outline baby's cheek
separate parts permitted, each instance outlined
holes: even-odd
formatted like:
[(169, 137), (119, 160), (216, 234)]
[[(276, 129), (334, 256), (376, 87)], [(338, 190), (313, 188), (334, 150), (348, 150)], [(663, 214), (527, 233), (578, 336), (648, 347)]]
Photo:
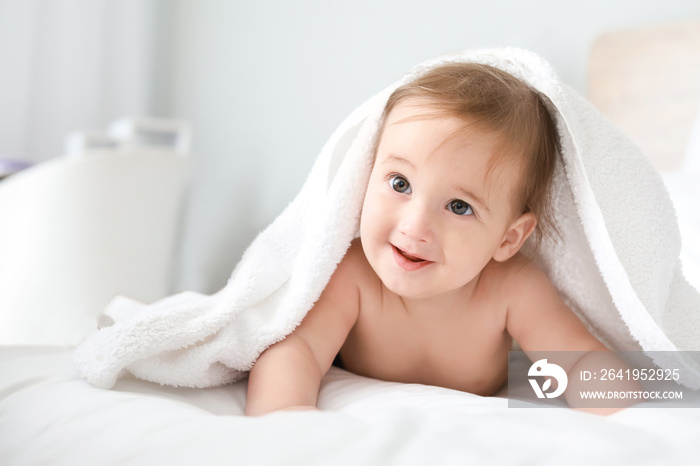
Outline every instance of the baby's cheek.
[(382, 209), (381, 205), (381, 199), (375, 193), (371, 186), (366, 193), (360, 218), (361, 224), (369, 226), (376, 222), (378, 216)]
[(373, 249), (388, 233), (388, 223), (386, 213), (382, 207), (379, 200), (371, 201), (371, 200), (364, 205), (360, 220), (360, 239), (365, 249)]
[(372, 216), (372, 206), (365, 202), (362, 209), (360, 219), (360, 237), (362, 242), (366, 241), (368, 237), (372, 222), (371, 218)]

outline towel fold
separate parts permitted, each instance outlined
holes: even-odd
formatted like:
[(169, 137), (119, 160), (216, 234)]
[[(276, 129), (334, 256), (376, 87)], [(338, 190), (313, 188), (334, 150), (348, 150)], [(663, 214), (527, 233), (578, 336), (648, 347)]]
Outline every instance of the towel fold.
[(683, 277), (679, 258), (680, 238), (673, 208), (660, 176), (642, 154), (608, 119), (558, 79), (548, 62), (528, 51), (510, 48), (472, 51), (440, 57), (417, 66), (403, 78), (363, 104), (341, 124), (324, 147), (299, 194), (280, 216), (253, 241), (222, 290), (209, 296), (183, 292), (147, 306), (125, 298), (114, 299), (105, 312), (115, 323), (94, 332), (75, 349), (74, 362), (83, 377), (96, 386), (110, 388), (125, 371), (148, 381), (177, 386), (204, 387), (234, 382), (244, 377), (262, 351), (293, 331), (320, 295), (358, 231), (361, 207), (372, 164), (372, 150), (385, 102), (396, 87), (433, 66), (452, 61), (477, 62), (501, 68), (526, 82), (544, 96), (561, 138), (561, 160), (554, 179), (554, 219), (562, 233), (561, 242), (544, 241), (536, 252), (530, 247), (530, 253), (554, 283), (562, 297), (598, 338), (614, 349), (652, 351), (660, 367), (681, 368), (681, 381), (692, 388), (700, 387), (700, 362), (679, 350), (700, 350), (700, 295)]

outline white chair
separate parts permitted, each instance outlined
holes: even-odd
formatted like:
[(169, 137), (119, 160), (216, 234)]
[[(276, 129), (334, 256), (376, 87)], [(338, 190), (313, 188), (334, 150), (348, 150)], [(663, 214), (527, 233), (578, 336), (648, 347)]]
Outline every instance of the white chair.
[(172, 268), (189, 168), (189, 127), (184, 123), (142, 119), (121, 121), (108, 135), (115, 144), (90, 145), (91, 138), (78, 135), (71, 138), (70, 155), (54, 159), (27, 169), (0, 181), (0, 344), (76, 344), (95, 328), (98, 315), (114, 295), (123, 294), (149, 303), (168, 294)]

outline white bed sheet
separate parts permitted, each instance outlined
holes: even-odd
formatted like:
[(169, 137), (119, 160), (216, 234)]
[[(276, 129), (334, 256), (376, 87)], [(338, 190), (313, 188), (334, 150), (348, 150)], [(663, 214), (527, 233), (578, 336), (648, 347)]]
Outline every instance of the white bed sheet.
[(70, 348), (0, 347), (0, 465), (49, 465), (268, 464), (429, 465), (453, 464), (655, 464), (696, 464), (700, 456), (700, 408), (632, 408), (604, 418), (563, 408), (509, 409), (505, 398), (488, 398), (437, 387), (376, 381), (333, 367), (323, 381), (318, 404), (324, 412), (283, 412), (252, 419), (243, 416), (246, 382), (212, 389), (180, 389), (162, 387), (131, 378), (121, 379), (114, 390), (98, 390), (79, 378), (70, 362)]

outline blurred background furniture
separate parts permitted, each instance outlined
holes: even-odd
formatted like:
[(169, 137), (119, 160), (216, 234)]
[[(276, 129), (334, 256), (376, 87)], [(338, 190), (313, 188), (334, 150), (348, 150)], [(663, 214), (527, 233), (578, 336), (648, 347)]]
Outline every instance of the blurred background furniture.
[(690, 157), (687, 153), (695, 124), (700, 114), (700, 20), (690, 21), (612, 31), (601, 35), (593, 42), (589, 58), (587, 95), (590, 101), (609, 117), (634, 141), (641, 147), (659, 171), (668, 172), (680, 169), (685, 160)]
[(121, 293), (148, 303), (168, 294), (179, 228), (181, 209), (188, 177), (190, 134), (188, 125), (181, 122), (142, 119), (121, 121), (100, 137), (95, 133), (79, 133), (71, 136), (67, 155), (34, 166), (0, 180), (0, 344), (76, 344), (95, 328), (96, 318), (111, 298)]

